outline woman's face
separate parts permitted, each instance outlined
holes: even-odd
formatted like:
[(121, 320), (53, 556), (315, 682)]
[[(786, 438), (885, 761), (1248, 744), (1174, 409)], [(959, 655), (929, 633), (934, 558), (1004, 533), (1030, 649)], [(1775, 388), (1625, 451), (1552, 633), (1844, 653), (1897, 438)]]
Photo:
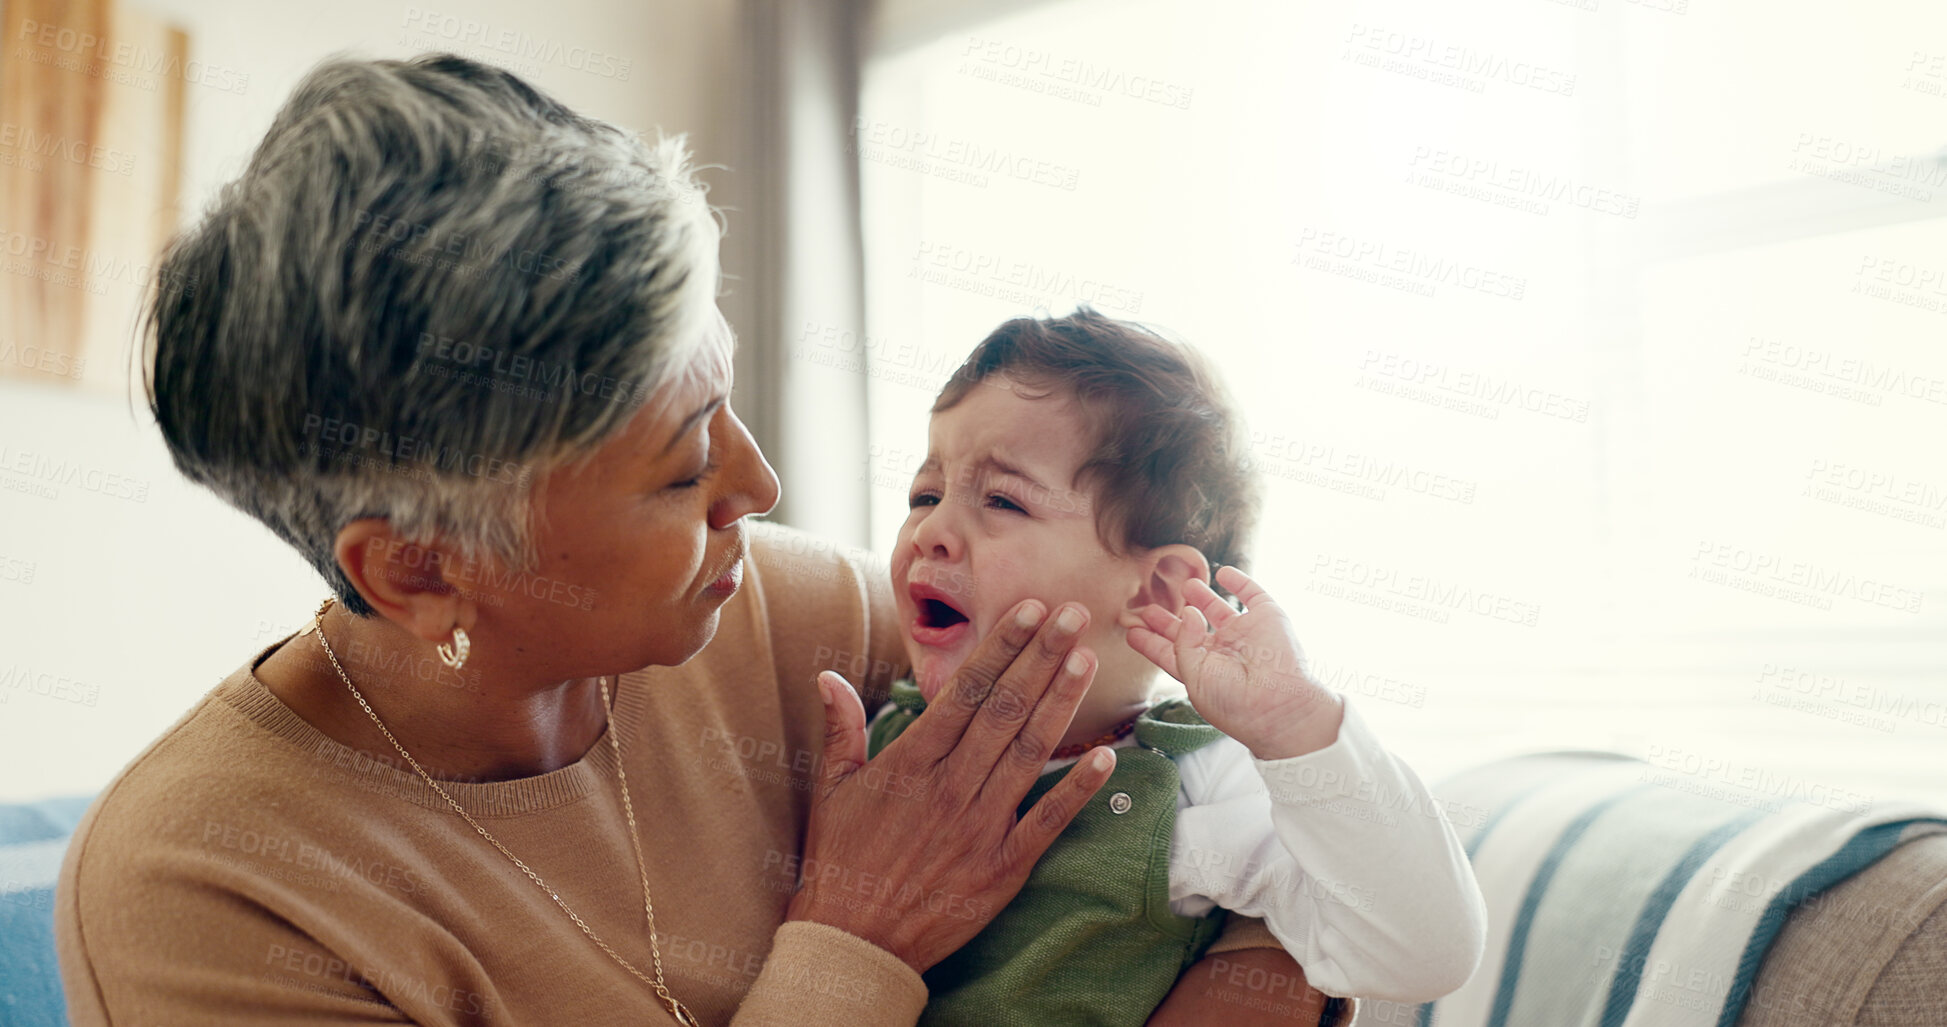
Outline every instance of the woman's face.
[(717, 317), (718, 344), (707, 346), (689, 380), (663, 387), (623, 430), (600, 447), (584, 465), (559, 468), (537, 484), (535, 538), (539, 561), (533, 572), (483, 571), (474, 580), (480, 636), (497, 650), (496, 661), (527, 664), (538, 677), (563, 678), (682, 663), (698, 652), (716, 632), (719, 610), (740, 585), (745, 544), (742, 517), (769, 511), (777, 501), (780, 482), (727, 402), (731, 385), (728, 329)]

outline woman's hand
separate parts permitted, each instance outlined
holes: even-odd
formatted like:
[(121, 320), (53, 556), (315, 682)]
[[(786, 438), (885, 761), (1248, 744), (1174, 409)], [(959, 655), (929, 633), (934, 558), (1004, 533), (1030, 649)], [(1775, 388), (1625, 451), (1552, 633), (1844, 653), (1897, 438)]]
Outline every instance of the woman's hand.
[(1313, 682), (1303, 667), (1303, 653), (1289, 619), (1271, 596), (1239, 569), (1227, 566), (1218, 570), (1216, 579), (1244, 603), (1244, 613), (1234, 609), (1201, 580), (1191, 580), (1184, 589), (1185, 604), (1180, 614), (1152, 605), (1122, 615), (1129, 646), (1185, 685), (1191, 705), (1210, 724), (1246, 745), (1258, 759), (1271, 760), (1309, 754), (1335, 742), (1344, 710), (1336, 695)]
[(824, 768), (813, 796), (802, 862), (803, 884), (790, 903), (786, 919), (822, 922), (874, 942), (921, 973), (972, 939), (1022, 887), (1034, 863), (1104, 782), (1115, 764), (1112, 751), (1102, 746), (1087, 755), (1022, 818), (1015, 813), (1065, 731), (1096, 669), (1093, 653), (1074, 644), (1089, 623), (1086, 608), (1067, 603), (1051, 618), (1038, 601), (1026, 600), (987, 637), (914, 723), (868, 763), (864, 709), (848, 683), (829, 671), (819, 677), (827, 706)]

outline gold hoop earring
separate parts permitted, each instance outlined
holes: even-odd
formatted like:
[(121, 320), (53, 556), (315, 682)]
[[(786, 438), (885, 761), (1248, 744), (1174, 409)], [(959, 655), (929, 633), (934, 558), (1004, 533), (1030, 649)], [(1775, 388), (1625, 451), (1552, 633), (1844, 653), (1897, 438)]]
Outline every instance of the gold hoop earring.
[(457, 625), (453, 629), (453, 644), (451, 648), (445, 643), (440, 643), (437, 648), (438, 654), (443, 663), (456, 670), (461, 668), (470, 653), (470, 639), (463, 628)]

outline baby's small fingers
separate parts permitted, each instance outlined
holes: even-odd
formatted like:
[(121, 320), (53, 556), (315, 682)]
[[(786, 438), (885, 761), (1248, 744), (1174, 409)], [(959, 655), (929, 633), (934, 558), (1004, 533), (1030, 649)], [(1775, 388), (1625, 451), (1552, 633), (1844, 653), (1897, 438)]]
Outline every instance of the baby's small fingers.
[(1127, 630), (1126, 639), (1129, 646), (1172, 677), (1177, 677), (1177, 663), (1175, 647), (1169, 639), (1144, 627), (1134, 626)]
[(1196, 606), (1187, 606), (1182, 617), (1182, 628), (1175, 640), (1175, 644), (1179, 652), (1200, 647), (1205, 643), (1210, 631), (1210, 625), (1201, 611)]
[(1150, 604), (1131, 612), (1141, 625), (1169, 640), (1174, 641), (1181, 629), (1181, 619), (1175, 614), (1156, 604)]
[(1266, 604), (1275, 604), (1275, 600), (1253, 579), (1235, 566), (1227, 565), (1218, 570), (1215, 576), (1218, 582), (1235, 595), (1247, 610)]
[(1200, 611), (1212, 629), (1219, 629), (1237, 615), (1237, 611), (1203, 581), (1192, 578), (1186, 585), (1185, 592), (1186, 606)]

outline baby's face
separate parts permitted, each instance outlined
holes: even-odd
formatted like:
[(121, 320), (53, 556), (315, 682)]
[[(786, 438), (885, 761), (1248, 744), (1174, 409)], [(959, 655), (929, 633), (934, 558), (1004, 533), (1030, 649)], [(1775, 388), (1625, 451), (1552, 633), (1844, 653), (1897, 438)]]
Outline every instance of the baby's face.
[[(1077, 601), (1091, 609), (1091, 624), (1082, 641), (1098, 656), (1097, 681), (1146, 682), (1148, 664), (1128, 648), (1116, 618), (1137, 594), (1146, 572), (1140, 556), (1109, 553), (1097, 535), (1093, 491), (1076, 488), (1075, 475), (1088, 454), (1094, 434), (1070, 393), (1030, 389), (997, 375), (972, 390), (959, 404), (932, 417), (928, 458), (911, 483), (909, 515), (900, 530), (891, 565), (892, 583), (919, 689), (930, 702), (985, 635), (1022, 599), (1037, 598), (1051, 611), (1062, 602)], [(1075, 717), (1080, 725), (1091, 708), (1142, 697), (1109, 695), (1096, 686)]]

